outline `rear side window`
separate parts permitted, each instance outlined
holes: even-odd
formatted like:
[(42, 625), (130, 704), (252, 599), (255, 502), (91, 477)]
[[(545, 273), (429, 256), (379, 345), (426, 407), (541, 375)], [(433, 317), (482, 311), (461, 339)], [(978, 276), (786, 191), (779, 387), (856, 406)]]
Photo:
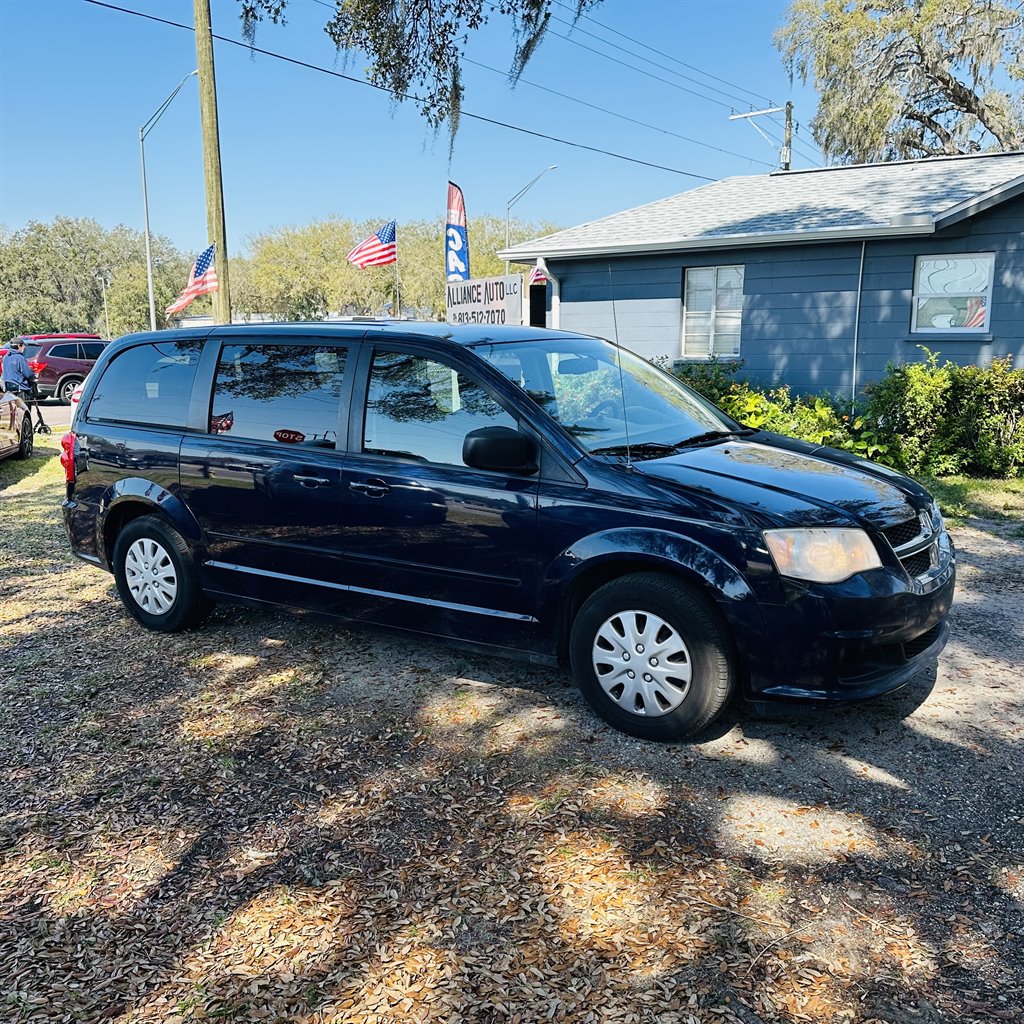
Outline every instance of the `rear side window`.
[(203, 339), (146, 344), (133, 347), (115, 356), (105, 369), (89, 404), (87, 418), (94, 421), (121, 421), (148, 425), (178, 427), (185, 427), (192, 386), (203, 345)]
[(80, 346), (84, 352), (83, 358), (93, 360), (98, 359), (103, 350), (104, 346), (101, 342), (85, 342)]
[(79, 354), (79, 346), (76, 344), (61, 344), (52, 346), (49, 351), (49, 355), (54, 358), (75, 359), (81, 358)]
[(30, 359), (36, 357), (39, 353), (41, 348), (40, 344), (26, 343), (24, 349), (23, 354), (26, 359)]
[(347, 352), (345, 348), (321, 345), (225, 345), (221, 353), (211, 408), (209, 433), (252, 440), (294, 445), (332, 448), (336, 446), (342, 388)]

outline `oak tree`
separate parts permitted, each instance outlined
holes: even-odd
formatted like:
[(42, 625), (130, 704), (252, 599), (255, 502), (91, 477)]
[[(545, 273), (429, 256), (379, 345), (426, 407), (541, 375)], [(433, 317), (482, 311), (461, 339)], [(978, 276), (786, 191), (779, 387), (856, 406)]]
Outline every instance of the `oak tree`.
[(811, 125), (816, 141), (828, 157), (839, 162), (858, 162), (1024, 148), (1024, 102), (1020, 85), (1024, 77), (1024, 5), (1015, 0), (793, 0), (774, 40), (790, 72), (805, 82), (812, 81), (819, 94), (819, 109)]

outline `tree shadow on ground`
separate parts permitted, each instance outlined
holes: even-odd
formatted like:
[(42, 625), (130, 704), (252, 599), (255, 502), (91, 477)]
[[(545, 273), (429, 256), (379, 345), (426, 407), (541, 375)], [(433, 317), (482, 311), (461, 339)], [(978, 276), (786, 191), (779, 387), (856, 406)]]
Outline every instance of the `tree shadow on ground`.
[[(69, 562), (52, 511), (12, 518), (16, 546), (37, 548), (39, 563), (21, 574), (21, 602), (46, 613), (47, 628), (21, 613), (0, 625), (0, 656), (10, 673), (4, 684), (0, 904), (0, 984), (11, 1020), (29, 1020), (55, 1009), (80, 1022), (120, 1020), (456, 1021), (623, 1020), (657, 1021), (1014, 1020), (1023, 1014), (1020, 949), (1022, 918), (1020, 694), (1002, 692), (994, 714), (991, 670), (958, 675), (973, 656), (969, 634), (956, 639), (944, 668), (881, 702), (767, 718), (736, 707), (721, 727), (692, 744), (650, 745), (608, 730), (592, 717), (563, 674), (460, 654), (422, 643), (249, 610), (221, 608), (204, 630), (176, 637), (144, 633), (118, 609), (104, 573)], [(46, 505), (34, 491), (24, 508)]]

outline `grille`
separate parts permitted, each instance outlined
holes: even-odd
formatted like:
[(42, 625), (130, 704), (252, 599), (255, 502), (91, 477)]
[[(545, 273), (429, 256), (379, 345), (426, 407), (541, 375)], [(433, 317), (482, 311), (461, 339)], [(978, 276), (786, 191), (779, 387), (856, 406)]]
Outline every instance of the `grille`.
[(921, 524), (918, 517), (886, 528), (881, 531), (894, 549), (917, 538), (922, 533)]
[(903, 566), (911, 577), (916, 577), (927, 573), (931, 567), (930, 552), (926, 549), (900, 560)]
[(938, 639), (942, 626), (938, 624), (923, 634), (903, 644), (905, 657), (910, 660), (919, 655)]

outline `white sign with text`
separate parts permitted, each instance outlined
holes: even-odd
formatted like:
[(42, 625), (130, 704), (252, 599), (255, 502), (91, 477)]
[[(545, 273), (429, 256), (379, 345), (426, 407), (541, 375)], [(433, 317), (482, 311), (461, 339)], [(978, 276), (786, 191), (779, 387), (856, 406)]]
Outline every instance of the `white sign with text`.
[(523, 308), (522, 296), (523, 284), (521, 275), (507, 275), (498, 277), (448, 282), (447, 287), (447, 322), (458, 324), (521, 324)]

